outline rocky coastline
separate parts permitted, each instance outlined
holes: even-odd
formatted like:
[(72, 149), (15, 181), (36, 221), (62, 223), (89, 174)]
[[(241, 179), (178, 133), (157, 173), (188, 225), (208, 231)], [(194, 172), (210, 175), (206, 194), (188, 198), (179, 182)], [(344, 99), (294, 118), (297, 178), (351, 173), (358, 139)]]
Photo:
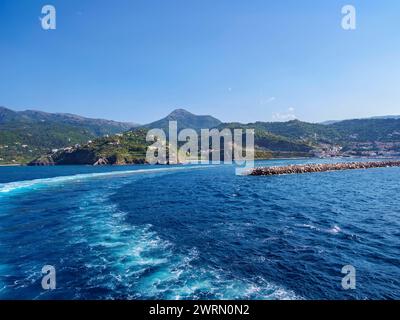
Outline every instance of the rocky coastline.
[(400, 161), (373, 161), (369, 162), (351, 162), (333, 163), (313, 164), (293, 165), (274, 167), (261, 167), (255, 168), (249, 171), (248, 175), (257, 176), (286, 175), (284, 174), (298, 174), (318, 172), (337, 171), (345, 170), (364, 169), (374, 168), (395, 167), (400, 167)]

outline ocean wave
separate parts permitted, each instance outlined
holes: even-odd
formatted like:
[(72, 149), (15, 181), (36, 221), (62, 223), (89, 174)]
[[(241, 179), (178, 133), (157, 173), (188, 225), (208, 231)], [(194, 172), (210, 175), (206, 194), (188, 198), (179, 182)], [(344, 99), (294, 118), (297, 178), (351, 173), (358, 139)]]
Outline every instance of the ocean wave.
[(46, 186), (55, 185), (61, 183), (70, 182), (89, 179), (97, 178), (110, 177), (140, 174), (164, 172), (169, 172), (187, 170), (200, 169), (212, 167), (212, 165), (200, 165), (196, 166), (184, 166), (163, 168), (145, 169), (118, 171), (104, 172), (83, 174), (79, 174), (67, 176), (59, 176), (50, 178), (46, 178), (29, 180), (17, 181), (6, 183), (0, 183), (0, 195), (12, 192), (18, 190), (23, 190), (36, 188)]
[(341, 232), (342, 231), (341, 229), (338, 225), (334, 225), (334, 226), (328, 229), (325, 229), (317, 227), (313, 225), (307, 224), (296, 224), (295, 226), (297, 227), (306, 228), (320, 232), (323, 232), (333, 234), (337, 234)]

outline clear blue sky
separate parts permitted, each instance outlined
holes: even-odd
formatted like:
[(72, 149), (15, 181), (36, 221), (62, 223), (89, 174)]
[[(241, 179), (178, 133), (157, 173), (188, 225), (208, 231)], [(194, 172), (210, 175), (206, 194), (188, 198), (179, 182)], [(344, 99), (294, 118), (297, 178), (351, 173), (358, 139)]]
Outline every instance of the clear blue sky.
[[(17, 110), (36, 109), (52, 112), (69, 112), (86, 116), (144, 123), (163, 117), (175, 108), (185, 108), (197, 114), (211, 114), (225, 121), (285, 120), (294, 116), (305, 121), (318, 121), (400, 113), (400, 0), (345, 0), (132, 0), (105, 1), (101, 0), (0, 0), (0, 104)], [(44, 4), (54, 4), (57, 10), (57, 29), (53, 31), (42, 31), (40, 21), (41, 9)], [(341, 27), (341, 7), (346, 4), (353, 4), (357, 10), (357, 30), (345, 32)]]

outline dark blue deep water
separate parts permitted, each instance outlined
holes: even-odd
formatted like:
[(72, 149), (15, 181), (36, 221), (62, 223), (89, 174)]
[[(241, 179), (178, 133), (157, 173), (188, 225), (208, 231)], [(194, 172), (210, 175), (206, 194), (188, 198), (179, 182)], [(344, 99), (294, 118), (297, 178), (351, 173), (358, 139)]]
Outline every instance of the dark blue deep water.
[[(0, 167), (0, 299), (311, 299), (400, 299), (400, 168), (388, 168), (266, 177), (235, 176), (234, 166), (207, 166), (155, 167), (145, 166), (123, 167)], [(56, 269), (56, 289), (48, 292), (41, 287), (41, 270), (44, 265), (53, 265)], [(343, 266), (351, 264), (356, 268), (356, 290), (344, 290), (341, 285)], [(307, 160), (289, 161), (262, 161), (260, 165), (277, 165)]]

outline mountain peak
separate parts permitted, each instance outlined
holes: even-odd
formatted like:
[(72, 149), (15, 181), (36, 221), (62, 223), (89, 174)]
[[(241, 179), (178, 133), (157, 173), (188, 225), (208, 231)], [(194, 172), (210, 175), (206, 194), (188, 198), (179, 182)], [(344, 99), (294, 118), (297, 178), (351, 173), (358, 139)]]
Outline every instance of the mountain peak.
[(167, 116), (192, 116), (195, 115), (185, 109), (181, 108), (179, 108), (174, 110)]
[(209, 115), (196, 115), (182, 108), (179, 108), (172, 111), (169, 115), (164, 118), (146, 125), (143, 127), (152, 128), (161, 128), (163, 129), (168, 128), (169, 121), (177, 121), (179, 130), (186, 128), (197, 130), (209, 128), (214, 128), (218, 126), (221, 122), (221, 121)]
[(17, 113), (12, 110), (2, 106), (0, 106), (0, 124), (6, 121), (13, 120), (17, 115)]
[(14, 113), (16, 112), (12, 110), (3, 106), (0, 106), (0, 112), (7, 112)]

